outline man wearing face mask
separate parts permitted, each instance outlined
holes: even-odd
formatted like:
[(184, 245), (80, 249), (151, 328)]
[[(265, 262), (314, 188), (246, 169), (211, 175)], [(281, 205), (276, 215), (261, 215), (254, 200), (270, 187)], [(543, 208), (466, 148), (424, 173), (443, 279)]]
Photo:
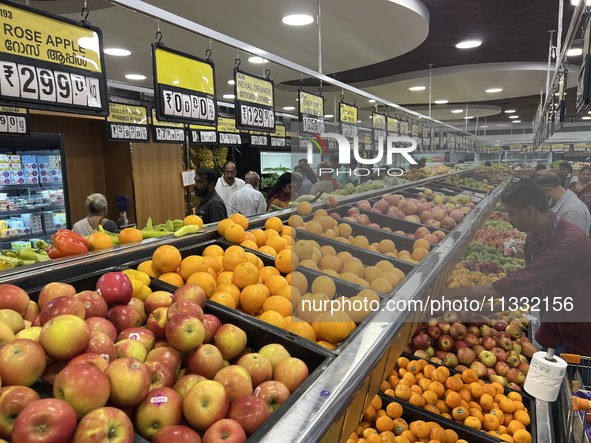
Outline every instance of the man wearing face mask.
[(561, 185), (559, 177), (553, 172), (546, 170), (535, 171), (530, 178), (544, 188), (549, 198), (549, 205), (552, 211), (561, 217), (579, 227), (589, 235), (591, 228), (591, 215), (587, 207), (572, 191), (564, 189)]

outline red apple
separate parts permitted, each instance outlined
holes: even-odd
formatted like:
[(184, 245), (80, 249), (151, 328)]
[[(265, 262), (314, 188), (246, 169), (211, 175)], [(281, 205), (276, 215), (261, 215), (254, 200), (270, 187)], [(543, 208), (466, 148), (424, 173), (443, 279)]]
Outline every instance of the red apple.
[(158, 361), (150, 361), (145, 363), (150, 370), (151, 374), (151, 385), (150, 390), (156, 389), (161, 387), (165, 387), (169, 388), (173, 386), (174, 379), (172, 374), (168, 368), (162, 363)]
[(167, 315), (167, 308), (163, 307), (157, 309), (149, 315), (146, 324), (147, 328), (153, 332), (158, 340), (164, 340), (166, 337), (165, 329), (168, 322)]
[(116, 329), (118, 334), (124, 330), (130, 328), (137, 327), (141, 326), (141, 318), (139, 314), (132, 308), (126, 305), (116, 305), (108, 311), (106, 318), (114, 325)]
[(244, 430), (247, 436), (252, 435), (270, 416), (270, 412), (264, 400), (258, 397), (251, 395), (247, 395), (239, 398), (231, 404), (227, 418), (234, 420), (240, 424)]
[(30, 388), (23, 386), (8, 386), (0, 389), (0, 439), (10, 440), (11, 435), (14, 424), (18, 416), (24, 408), (35, 401), (40, 400), (39, 394)]
[(283, 383), (289, 390), (292, 394), (305, 380), (308, 377), (309, 373), (307, 366), (302, 360), (295, 358), (289, 358), (282, 361), (275, 369), (273, 375), (273, 380)]
[(52, 319), (44, 325), (40, 333), (39, 342), (49, 356), (55, 360), (60, 361), (68, 360), (83, 352), (89, 344), (91, 334), (88, 326), (85, 321), (78, 317), (73, 315), (60, 315)]
[(137, 298), (132, 298), (128, 304), (126, 305), (128, 306), (135, 310), (140, 316), (141, 322), (142, 325), (146, 323), (147, 319), (147, 314), (146, 314), (143, 301)]
[(162, 387), (150, 391), (140, 404), (137, 406), (135, 414), (135, 424), (140, 434), (144, 437), (150, 440), (159, 430), (169, 426), (179, 425), (181, 421), (183, 408), (183, 401), (179, 395), (172, 388)]
[(203, 439), (203, 443), (242, 443), (246, 442), (247, 438), (243, 429), (236, 421), (229, 419), (224, 419), (217, 422), (210, 427), (204, 435)]
[(257, 353), (250, 353), (239, 359), (237, 365), (245, 368), (251, 377), (252, 384), (253, 390), (262, 383), (271, 380), (273, 373), (273, 369), (269, 360), (262, 355)]
[(50, 384), (53, 385), (57, 376), (66, 366), (66, 362), (60, 361), (47, 365), (45, 370), (41, 377), (45, 381)]
[(201, 287), (196, 285), (187, 284), (180, 287), (174, 292), (173, 297), (173, 302), (178, 302), (182, 300), (188, 300), (193, 302), (199, 305), (203, 309), (207, 298), (205, 293)]
[(204, 316), (203, 309), (196, 303), (189, 300), (182, 300), (173, 302), (167, 311), (167, 318), (169, 322), (174, 316), (179, 315), (186, 314), (195, 316), (202, 321)]
[(119, 409), (110, 407), (96, 409), (85, 416), (80, 422), (70, 443), (133, 443), (135, 435), (132, 422), (125, 412)]
[(27, 293), (19, 287), (8, 284), (2, 284), (0, 287), (0, 309), (10, 309), (15, 311), (22, 316), (24, 315), (30, 303), (30, 299)]
[(158, 361), (164, 364), (169, 370), (175, 379), (180, 368), (180, 364), (181, 360), (179, 353), (174, 349), (170, 347), (158, 347), (153, 350), (149, 352), (146, 358), (145, 362), (152, 361)]
[(222, 324), (218, 318), (211, 314), (204, 314), (203, 318), (203, 322), (205, 330), (205, 334), (204, 338), (203, 343), (209, 344), (212, 343), (216, 332)]
[(187, 426), (178, 425), (176, 426), (169, 426), (158, 431), (154, 436), (150, 442), (154, 443), (202, 443), (200, 436), (197, 433)]
[(96, 292), (100, 294), (105, 300), (109, 309), (116, 305), (127, 305), (131, 299), (133, 294), (133, 287), (127, 275), (122, 272), (108, 272), (100, 277), (96, 285)]
[(238, 398), (244, 395), (251, 395), (253, 392), (251, 377), (246, 369), (240, 366), (234, 365), (230, 365), (220, 370), (214, 377), (214, 381), (218, 382), (223, 385), (230, 404), (231, 404)]
[(10, 386), (14, 385), (29, 386), (33, 385), (41, 376), (45, 370), (46, 364), (46, 357), (42, 347), (35, 341), (28, 339), (17, 339), (7, 344), (0, 348), (0, 380), (4, 386)]
[(11, 327), (6, 324), (2, 322), (0, 322), (0, 348), (6, 344), (11, 342), (15, 340), (15, 335)]
[(90, 339), (89, 344), (83, 352), (85, 354), (91, 353), (92, 354), (97, 354), (104, 359), (106, 363), (114, 361), (117, 356), (117, 352), (114, 344), (112, 340), (105, 334), (98, 332), (93, 332)]
[(291, 357), (289, 353), (282, 345), (278, 344), (270, 344), (263, 347), (259, 350), (259, 353), (269, 360), (272, 366), (273, 370), (284, 360)]
[(77, 294), (75, 288), (71, 285), (63, 283), (53, 282), (55, 283), (50, 283), (43, 287), (39, 295), (38, 299), (38, 303), (40, 310), (51, 300), (58, 297), (63, 296), (69, 296), (73, 297)]
[(24, 320), (21, 315), (17, 312), (9, 309), (0, 309), (0, 322), (1, 322), (9, 326), (12, 330), (15, 335), (22, 330), (25, 329), (25, 325)]
[(30, 321), (33, 322), (38, 316), (40, 312), (39, 306), (36, 302), (31, 300), (24, 314), (23, 315), (24, 320)]
[(166, 339), (171, 346), (181, 352), (189, 352), (197, 348), (203, 342), (205, 331), (203, 324), (196, 316), (185, 314), (181, 314), (173, 317), (168, 323), (165, 330), (166, 335)]
[(110, 381), (111, 391), (109, 402), (115, 406), (121, 408), (133, 407), (143, 400), (149, 391), (152, 379), (150, 370), (145, 364), (135, 358), (123, 357), (109, 364), (105, 372)]
[(173, 296), (170, 292), (164, 291), (155, 291), (148, 295), (144, 302), (144, 306), (147, 314), (151, 313), (155, 310), (162, 307), (167, 308), (172, 305), (173, 299), (172, 301)]
[(246, 346), (247, 337), (245, 332), (241, 329), (231, 324), (223, 324), (217, 331), (214, 338), (214, 344), (220, 351), (225, 360), (231, 360), (240, 355)]
[(253, 395), (254, 395), (262, 399), (266, 404), (271, 414), (275, 412), (287, 399), (290, 395), (289, 389), (281, 382), (271, 380), (260, 384), (254, 391)]
[(105, 406), (109, 398), (110, 392), (110, 385), (109, 380), (103, 371), (93, 366), (87, 365), (70, 365), (63, 369), (56, 378), (53, 388), (53, 393), (55, 398), (66, 402), (73, 408), (79, 420), (93, 410)]
[(83, 302), (86, 312), (86, 319), (94, 317), (106, 317), (108, 309), (105, 299), (98, 294), (97, 292), (93, 291), (83, 291), (79, 293), (74, 297), (78, 299)]
[(147, 355), (147, 352), (143, 344), (135, 340), (131, 339), (126, 339), (116, 343), (115, 347), (117, 354), (117, 358), (128, 357), (132, 357), (144, 362)]
[(34, 402), (25, 407), (16, 419), (11, 437), (14, 443), (27, 442), (60, 443), (68, 442), (76, 429), (77, 422), (76, 415), (72, 407), (65, 402), (57, 399), (43, 399)]
[(187, 364), (187, 374), (197, 374), (209, 379), (214, 379), (215, 375), (224, 367), (224, 359), (218, 348), (212, 345), (203, 344), (190, 354)]
[(438, 239), (440, 241), (441, 241), (445, 238), (446, 234), (442, 231), (439, 230), (435, 231), (434, 230), (433, 235), (435, 235)]
[(189, 391), (197, 384), (208, 379), (200, 375), (194, 374), (189, 374), (181, 377), (176, 381), (172, 387), (181, 397), (184, 400)]
[(185, 418), (193, 428), (199, 431), (205, 431), (215, 423), (225, 418), (229, 408), (229, 402), (223, 386), (219, 382), (207, 380), (199, 383), (187, 394), (183, 403), (183, 410)]
[(105, 334), (115, 343), (117, 336), (117, 332), (114, 326), (111, 322), (104, 318), (98, 317), (93, 317), (85, 320), (86, 324), (90, 327), (91, 332), (100, 332)]
[(99, 369), (104, 372), (108, 366), (108, 363), (106, 359), (100, 355), (92, 353), (85, 353), (77, 356), (68, 362), (66, 366), (77, 365), (88, 365), (93, 366)]
[(144, 345), (146, 352), (150, 352), (153, 348), (156, 340), (155, 334), (148, 329), (139, 327), (129, 328), (122, 331), (117, 337), (117, 342), (121, 341), (125, 339), (130, 339), (138, 341)]
[(83, 302), (79, 298), (68, 296), (60, 296), (49, 301), (41, 310), (39, 316), (40, 327), (44, 325), (51, 319), (60, 315), (74, 315), (84, 320), (86, 312)]

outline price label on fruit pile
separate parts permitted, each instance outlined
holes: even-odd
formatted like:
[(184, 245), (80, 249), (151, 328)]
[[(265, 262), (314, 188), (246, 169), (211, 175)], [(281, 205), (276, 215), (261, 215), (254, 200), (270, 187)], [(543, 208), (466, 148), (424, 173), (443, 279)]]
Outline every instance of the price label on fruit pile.
[(237, 68), (234, 69), (235, 92), (236, 128), (252, 130), (262, 132), (275, 132), (274, 82), (268, 78), (263, 77), (241, 71)]
[(189, 142), (192, 144), (216, 144), (218, 136), (216, 127), (209, 126), (195, 125), (189, 125), (189, 135), (190, 133)]
[(270, 147), (286, 147), (286, 126), (277, 124), (276, 127), (276, 131), (270, 135)]
[(249, 136), (250, 142), (250, 146), (257, 147), (268, 147), (269, 145), (269, 134), (261, 132), (254, 131), (250, 131)]
[(0, 134), (5, 135), (22, 135), (26, 136), (30, 135), (30, 122), (28, 109), (6, 106), (0, 106)]
[(110, 114), (107, 118), (107, 137), (109, 141), (140, 142), (149, 142), (148, 119), (147, 109), (145, 107), (123, 104), (109, 103)]
[(340, 101), (339, 106), (339, 113), (340, 133), (348, 139), (352, 139), (358, 135), (358, 110), (357, 106), (348, 104)]
[(217, 120), (217, 103), (215, 95), (215, 67), (212, 61), (203, 59), (165, 47), (160, 43), (152, 43), (153, 65), (154, 93), (157, 117), (160, 121), (207, 125), (215, 125)]
[(152, 107), (152, 135), (154, 142), (185, 142), (185, 128), (183, 123), (177, 123), (163, 122), (158, 120), (156, 116), (156, 110)]
[(1, 41), (0, 46), (0, 101), (13, 106), (107, 116), (108, 106), (106, 78), (103, 62), (104, 58), (102, 40), (102, 31), (98, 28), (5, 0), (0, 0)]
[(387, 137), (386, 129), (387, 123), (387, 119), (386, 115), (375, 112), (373, 112), (372, 115), (373, 140), (377, 142), (381, 136), (385, 144)]
[(217, 125), (219, 140), (219, 144), (224, 145), (241, 145), (242, 143), (241, 136), (239, 131), (236, 127), (235, 121), (234, 119), (219, 117), (218, 120), (218, 127)]
[(300, 89), (298, 90), (299, 126), (299, 134), (310, 133), (320, 136), (325, 130), (324, 107), (324, 97), (320, 94), (316, 94)]

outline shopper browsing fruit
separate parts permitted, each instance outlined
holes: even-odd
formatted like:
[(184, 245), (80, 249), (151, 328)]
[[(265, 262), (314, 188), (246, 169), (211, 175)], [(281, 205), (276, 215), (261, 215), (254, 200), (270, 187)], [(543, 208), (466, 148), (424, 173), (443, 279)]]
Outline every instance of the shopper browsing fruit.
[(195, 174), (195, 195), (201, 198), (199, 206), (196, 215), (200, 217), (205, 224), (217, 222), (227, 218), (226, 204), (217, 193), (215, 189), (216, 183), (218, 179), (218, 174), (212, 168), (198, 168)]
[(270, 196), (268, 200), (267, 211), (272, 204), (278, 206), (285, 208), (289, 208), (289, 202), (292, 200), (291, 195), (292, 180), (291, 173), (283, 173), (279, 178), (268, 193)]
[(337, 180), (333, 178), (332, 168), (330, 163), (326, 162), (322, 162), (317, 166), (318, 176), (320, 181), (313, 186), (311, 190), (311, 194), (316, 195), (320, 192), (326, 193), (330, 193), (338, 189), (345, 189)]
[(218, 179), (214, 189), (217, 193), (226, 204), (227, 208), (226, 209), (228, 213), (230, 209), (229, 206), (230, 199), (233, 194), (245, 186), (245, 181), (236, 177), (237, 171), (235, 162), (227, 161), (223, 167), (223, 176)]
[[(541, 186), (529, 179), (522, 179), (507, 189), (502, 195), (501, 200), (505, 206), (510, 221), (518, 230), (528, 232), (524, 248), (526, 263), (525, 268), (487, 285), (444, 290), (441, 295), (447, 299), (470, 298), (483, 299), (503, 299), (505, 309), (514, 309), (509, 305), (513, 297), (522, 308), (529, 299), (529, 306), (534, 308), (536, 292), (541, 289), (542, 297), (534, 309), (547, 308), (547, 312), (542, 319), (542, 323), (536, 335), (536, 339), (542, 346), (556, 348), (556, 353), (567, 352), (591, 356), (591, 341), (582, 339), (588, 335), (588, 317), (591, 310), (591, 299), (588, 294), (591, 283), (591, 242), (587, 233), (550, 210), (547, 194)], [(567, 296), (571, 298), (572, 306), (564, 303)], [(504, 308), (497, 303), (499, 309)]]
[(303, 183), (304, 177), (301, 173), (297, 172), (293, 172), (292, 175), (292, 200), (296, 200), (298, 198), (302, 195), (300, 191)]
[(565, 174), (566, 178), (566, 181), (565, 186), (568, 186), (571, 182), (575, 182), (578, 181), (578, 177), (573, 174), (573, 170), (572, 165), (568, 162), (564, 162), (559, 165), (559, 169), (561, 173)]
[(297, 191), (302, 195), (308, 195), (311, 193), (311, 189), (313, 185), (313, 184), (308, 178), (306, 175), (306, 172), (302, 166), (296, 165), (294, 168), (294, 172), (296, 172), (302, 175), (303, 177), (302, 183), (299, 190)]
[(101, 193), (95, 193), (90, 195), (86, 198), (85, 205), (87, 210), (88, 216), (81, 220), (75, 223), (72, 230), (77, 233), (85, 237), (86, 237), (92, 234), (98, 229), (99, 225), (103, 226), (104, 230), (117, 234), (118, 230), (117, 225), (111, 220), (107, 219), (108, 211), (107, 199)]
[(578, 181), (569, 183), (568, 189), (572, 190), (577, 196), (587, 207), (591, 212), (591, 166), (585, 166), (579, 171)]
[(265, 213), (266, 209), (266, 200), (260, 191), (259, 193), (260, 177), (255, 171), (249, 171), (245, 177), (245, 186), (233, 194), (230, 198), (228, 213), (229, 216), (239, 213), (247, 217), (259, 214)]

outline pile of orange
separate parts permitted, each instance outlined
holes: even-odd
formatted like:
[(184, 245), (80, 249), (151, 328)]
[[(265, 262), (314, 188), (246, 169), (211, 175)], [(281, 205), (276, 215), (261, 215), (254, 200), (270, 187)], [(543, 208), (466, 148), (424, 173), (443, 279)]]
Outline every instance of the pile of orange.
[(134, 228), (126, 228), (121, 231), (118, 235), (119, 244), (123, 244), (143, 241), (143, 237), (141, 233), (138, 229)]
[(430, 421), (416, 420), (409, 423), (403, 418), (404, 410), (401, 404), (395, 401), (385, 405), (379, 396), (375, 396), (370, 405), (365, 412), (361, 421), (349, 438), (346, 443), (409, 443), (418, 442), (441, 443), (469, 443), (465, 440), (460, 439), (456, 432), (450, 429), (445, 429), (437, 423)]
[(307, 222), (299, 215), (295, 215), (291, 216), (288, 222), (289, 226), (297, 230), (303, 230), (309, 233), (333, 239), (348, 244), (374, 251), (412, 263), (418, 263), (428, 255), (430, 249), (430, 245), (428, 241), (421, 239), (417, 240), (413, 245), (413, 251), (402, 250), (398, 251), (394, 242), (390, 239), (385, 239), (379, 242), (370, 243), (368, 239), (362, 235), (354, 236), (353, 227), (347, 223), (339, 223), (338, 219), (329, 216), (324, 209), (318, 209), (314, 214), (313, 219)]
[(515, 443), (531, 443), (532, 438), (527, 429), (531, 421), (528, 410), (524, 406), (521, 395), (517, 392), (511, 392), (505, 395), (503, 386), (496, 382), (488, 384), (479, 379), (475, 371), (469, 368), (460, 374), (451, 375), (449, 369), (443, 366), (437, 367), (422, 359), (409, 361), (406, 357), (400, 357), (387, 379), (380, 385), (380, 390), (386, 394), (457, 422), (476, 430), (481, 430), (502, 440)]

